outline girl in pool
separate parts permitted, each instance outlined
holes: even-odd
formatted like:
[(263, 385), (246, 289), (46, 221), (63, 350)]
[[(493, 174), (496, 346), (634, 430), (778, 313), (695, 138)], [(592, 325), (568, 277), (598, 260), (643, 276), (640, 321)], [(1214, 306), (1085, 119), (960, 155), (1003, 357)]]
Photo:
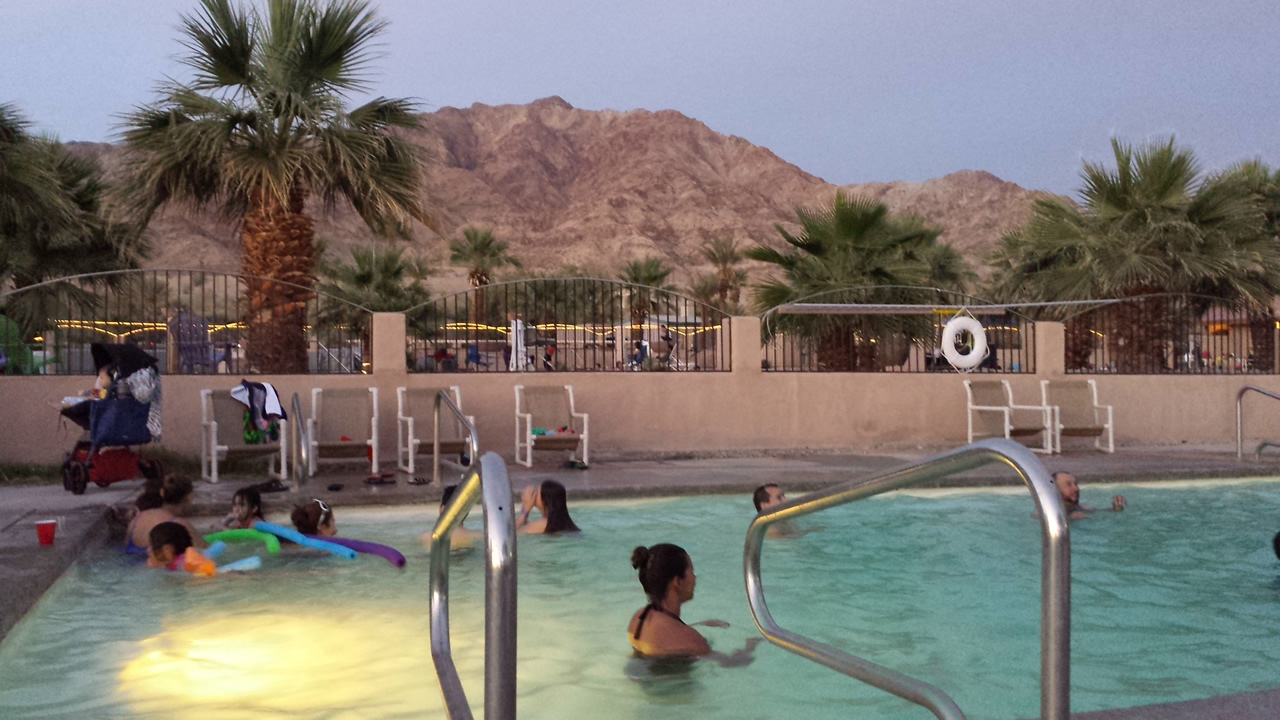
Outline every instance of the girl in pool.
[(314, 499), (303, 505), (295, 507), (291, 515), (292, 521), (297, 530), (305, 535), (315, 535), (325, 537), (333, 537), (337, 535), (336, 522), (333, 512), (328, 504), (318, 499)]
[(193, 489), (192, 480), (181, 476), (171, 476), (163, 478), (147, 479), (143, 492), (136, 502), (139, 512), (133, 519), (126, 533), (126, 552), (145, 555), (150, 543), (150, 531), (157, 525), (164, 522), (175, 522), (186, 527), (198, 547), (204, 547), (202, 536), (182, 517), (190, 506)]
[[(553, 480), (546, 480), (538, 486), (528, 485), (522, 493), (522, 511), (517, 520), (516, 526), (519, 532), (530, 534), (550, 534), (580, 531), (572, 519), (567, 508), (566, 490), (562, 484)], [(538, 509), (543, 516), (537, 520), (531, 522), (528, 517), (533, 509)]]
[(231, 529), (252, 529), (254, 521), (265, 520), (261, 507), (261, 497), (259, 491), (252, 486), (247, 486), (236, 491), (233, 496), (231, 512), (222, 521), (222, 526)]
[(753, 659), (753, 649), (763, 638), (754, 637), (747, 640), (744, 648), (728, 655), (714, 652), (705, 638), (693, 626), (729, 627), (727, 623), (715, 619), (687, 625), (681, 618), (681, 605), (693, 599), (696, 582), (692, 561), (684, 549), (673, 544), (661, 543), (648, 548), (641, 546), (634, 548), (631, 563), (650, 603), (634, 614), (628, 627), (628, 640), (639, 657), (666, 657), (679, 656), (710, 657), (726, 667), (748, 665)]

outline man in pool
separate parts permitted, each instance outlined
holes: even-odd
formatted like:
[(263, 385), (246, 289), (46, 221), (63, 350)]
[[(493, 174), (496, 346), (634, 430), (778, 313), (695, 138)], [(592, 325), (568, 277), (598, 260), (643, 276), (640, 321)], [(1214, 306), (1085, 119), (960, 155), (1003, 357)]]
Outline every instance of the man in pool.
[[(1064, 471), (1058, 471), (1052, 474), (1053, 481), (1058, 490), (1064, 505), (1064, 509), (1069, 519), (1077, 519), (1086, 517), (1093, 512), (1095, 512), (1095, 508), (1080, 504), (1080, 490), (1077, 480), (1074, 475)], [(1120, 512), (1124, 510), (1127, 502), (1123, 495), (1117, 495), (1112, 498), (1111, 511)]]
[[(777, 483), (767, 483), (756, 488), (753, 494), (753, 503), (758, 514), (762, 513), (786, 502), (787, 498)], [(794, 538), (807, 533), (810, 530), (798, 531), (789, 519), (772, 524), (766, 534), (768, 538)]]

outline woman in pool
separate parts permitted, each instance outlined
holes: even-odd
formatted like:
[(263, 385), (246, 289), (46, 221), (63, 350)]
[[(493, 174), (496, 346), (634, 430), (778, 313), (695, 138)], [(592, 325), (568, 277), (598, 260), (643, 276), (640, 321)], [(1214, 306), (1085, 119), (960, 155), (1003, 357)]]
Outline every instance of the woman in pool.
[(146, 550), (150, 545), (150, 531), (157, 525), (164, 522), (175, 522), (186, 527), (198, 547), (204, 547), (202, 537), (183, 516), (190, 504), (193, 488), (191, 480), (181, 476), (147, 479), (142, 495), (137, 500), (139, 512), (133, 519), (126, 533), (126, 551), (135, 554), (146, 554)]
[[(526, 487), (522, 495), (522, 511), (517, 520), (516, 526), (519, 532), (530, 534), (550, 534), (580, 531), (570, 516), (567, 506), (566, 491), (562, 484), (553, 480), (547, 480), (537, 486), (531, 485)], [(533, 509), (539, 510), (543, 517), (531, 522), (528, 517)]]
[(259, 492), (254, 486), (246, 486), (236, 491), (233, 496), (231, 512), (221, 521), (223, 526), (230, 529), (252, 529), (254, 521), (265, 520), (261, 507), (261, 497)]
[(332, 510), (328, 504), (318, 499), (314, 499), (303, 505), (295, 507), (291, 515), (292, 522), (298, 531), (305, 535), (315, 535), (325, 537), (333, 537), (337, 535), (335, 518)]
[(714, 652), (705, 638), (693, 626), (729, 627), (727, 623), (715, 619), (687, 625), (681, 618), (681, 605), (693, 599), (697, 580), (691, 559), (683, 548), (673, 544), (661, 543), (648, 548), (641, 546), (634, 548), (631, 563), (650, 603), (634, 614), (628, 627), (628, 640), (639, 657), (670, 657), (677, 656), (710, 657), (726, 667), (748, 665), (753, 659), (752, 651), (762, 638), (754, 637), (747, 640), (744, 648), (728, 655)]

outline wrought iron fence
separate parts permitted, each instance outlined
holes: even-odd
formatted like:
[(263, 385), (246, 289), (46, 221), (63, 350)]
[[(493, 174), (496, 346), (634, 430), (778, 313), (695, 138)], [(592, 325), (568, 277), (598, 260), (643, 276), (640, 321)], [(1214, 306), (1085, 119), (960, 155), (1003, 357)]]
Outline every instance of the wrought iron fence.
[(438, 299), (407, 311), (407, 361), (410, 372), (478, 372), (729, 371), (730, 339), (728, 316), (714, 307), (670, 291), (609, 280), (574, 278), (535, 278), (488, 285)]
[(6, 340), (6, 373), (91, 374), (95, 369), (89, 346), (93, 343), (132, 343), (157, 358), (160, 371), (166, 374), (320, 374), (368, 372), (371, 314), (359, 306), (304, 288), (262, 278), (204, 271), (138, 270), (75, 276), (15, 290), (0, 297), (0, 340)]
[(1245, 373), (1274, 374), (1280, 364), (1277, 360), (1279, 326), (1272, 309), (1229, 303), (1211, 297), (1187, 295), (1154, 295), (1114, 301), (1103, 301), (1065, 319), (1065, 368), (1068, 373), (1163, 374)]
[(803, 299), (799, 302), (770, 309), (762, 316), (763, 366), (767, 372), (878, 372), (915, 373), (956, 371), (945, 358), (942, 346), (943, 330), (948, 320), (960, 313), (970, 314), (981, 322), (989, 351), (974, 372), (1035, 373), (1035, 323), (1028, 317), (965, 294), (931, 288), (894, 287), (843, 288)]

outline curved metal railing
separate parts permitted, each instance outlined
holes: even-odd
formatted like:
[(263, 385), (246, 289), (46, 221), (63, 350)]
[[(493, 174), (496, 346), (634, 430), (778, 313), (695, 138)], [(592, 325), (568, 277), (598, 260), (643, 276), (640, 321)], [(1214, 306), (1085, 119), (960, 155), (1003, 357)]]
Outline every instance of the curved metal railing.
[(931, 685), (779, 627), (767, 608), (760, 570), (760, 557), (765, 533), (771, 525), (928, 480), (932, 480), (994, 462), (1004, 462), (1018, 473), (1033, 494), (1042, 526), (1041, 681), (1041, 716), (1043, 720), (1069, 720), (1070, 626), (1070, 548), (1068, 520), (1059, 494), (1043, 464), (1024, 446), (1004, 438), (979, 442), (869, 477), (857, 479), (783, 504), (756, 517), (747, 531), (744, 553), (744, 574), (749, 605), (758, 628), (767, 640), (789, 651), (925, 707), (942, 720), (963, 720), (964, 714), (946, 693)]
[(435, 398), (433, 410), (434, 416), (433, 447), (433, 485), (437, 487), (441, 486), (440, 471), (440, 431), (441, 409), (442, 403), (455, 415), (465, 430), (470, 451), (468, 458), (473, 464), (479, 457), (479, 447), (477, 431), (471, 419), (465, 416), (446, 390), (439, 390)]
[(444, 698), (447, 717), (451, 720), (471, 720), (473, 715), (452, 659), (449, 633), (448, 576), (451, 535), (462, 522), (477, 498), (481, 499), (484, 510), (486, 573), (485, 600), (485, 684), (484, 717), (488, 720), (514, 720), (516, 716), (516, 640), (517, 622), (515, 522), (511, 486), (505, 463), (497, 454), (490, 452), (477, 459), (474, 455), (467, 478), (442, 512), (433, 530), (430, 557), (430, 632), (432, 656)]
[[(1243, 443), (1243, 414), (1242, 409), (1244, 396), (1251, 391), (1280, 401), (1280, 395), (1254, 386), (1246, 386), (1237, 392), (1236, 405), (1237, 460), (1242, 459)], [(1277, 442), (1264, 441), (1257, 446), (1255, 456), (1260, 456), (1263, 449), (1269, 446), (1280, 446)]]

